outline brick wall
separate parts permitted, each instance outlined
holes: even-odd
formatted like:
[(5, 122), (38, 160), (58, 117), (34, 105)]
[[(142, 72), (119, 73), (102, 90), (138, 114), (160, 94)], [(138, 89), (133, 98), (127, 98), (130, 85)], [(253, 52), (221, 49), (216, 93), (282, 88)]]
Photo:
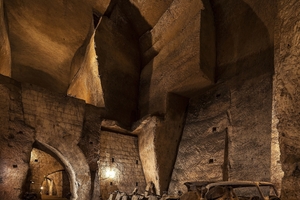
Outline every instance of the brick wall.
[(40, 191), (42, 184), (45, 180), (45, 176), (49, 178), (54, 180), (54, 184), (55, 186), (53, 194), (55, 196), (62, 197), (63, 182), (62, 175), (62, 170), (64, 170), (64, 167), (53, 157), (45, 152), (42, 151), (35, 148), (34, 147), (31, 153), (30, 166), (30, 178), (29, 176), (30, 181), (32, 181), (30, 185), (30, 191), (38, 194), (42, 191), (43, 194), (47, 194), (46, 193), (47, 188), (42, 188), (44, 189)]
[[(144, 192), (145, 186), (145, 180), (141, 164), (138, 153), (137, 137), (118, 134), (106, 131), (102, 131), (100, 135), (100, 156), (99, 165), (100, 187), (100, 191), (102, 199), (107, 199), (109, 194), (114, 191), (117, 190), (128, 193), (131, 193), (136, 186), (140, 193)], [(115, 171), (115, 178), (108, 178), (106, 175), (106, 170), (109, 169)]]

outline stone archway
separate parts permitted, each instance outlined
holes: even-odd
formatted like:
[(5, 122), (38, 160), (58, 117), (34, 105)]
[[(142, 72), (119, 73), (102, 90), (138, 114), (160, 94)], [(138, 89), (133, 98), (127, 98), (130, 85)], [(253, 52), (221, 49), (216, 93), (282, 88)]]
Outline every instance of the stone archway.
[(69, 173), (65, 170), (65, 166), (63, 162), (58, 157), (58, 156), (43, 145), (36, 142), (33, 144), (33, 148), (31, 152), (31, 156), (29, 166), (29, 170), (26, 183), (30, 183), (29, 188), (30, 193), (35, 194), (39, 196), (47, 195), (57, 197), (67, 197), (70, 193), (70, 186)]
[(53, 147), (53, 146), (43, 142), (38, 141), (37, 143), (44, 148), (48, 149), (48, 151), (51, 151), (61, 162), (64, 166), (68, 176), (70, 183), (71, 200), (80, 199), (89, 199), (91, 186), (91, 182), (90, 178), (89, 167), (87, 163), (83, 154), (78, 147), (76, 148), (67, 148), (65, 144), (60, 145), (62, 146)]
[(27, 124), (34, 128), (35, 132), (35, 141), (40, 144), (53, 153), (59, 158), (65, 167), (65, 169), (69, 175), (70, 185), (70, 189), (72, 194), (71, 199), (90, 199), (91, 183), (91, 179), (89, 166), (85, 156), (82, 151), (78, 146), (81, 136), (85, 110), (85, 102), (81, 100), (70, 98), (56, 94), (56, 95), (44, 89), (28, 84), (22, 84), (22, 97), (24, 112), (24, 117)]
[(53, 153), (51, 154), (55, 154), (57, 158), (63, 164), (68, 176), (70, 183), (70, 190), (73, 199), (76, 199), (78, 195), (78, 187), (75, 186), (77, 185), (76, 178), (76, 174), (74, 169), (68, 160), (64, 157), (62, 153), (60, 152), (55, 148), (47, 144), (38, 143), (40, 144), (38, 145), (44, 149), (47, 149)]

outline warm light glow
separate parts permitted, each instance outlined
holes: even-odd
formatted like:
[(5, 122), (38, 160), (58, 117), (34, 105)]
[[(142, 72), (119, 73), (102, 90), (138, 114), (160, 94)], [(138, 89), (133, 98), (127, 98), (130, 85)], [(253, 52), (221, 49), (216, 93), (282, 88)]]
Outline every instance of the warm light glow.
[(114, 173), (116, 172), (110, 169), (107, 169), (105, 175), (106, 173), (106, 177), (109, 178), (114, 178), (116, 173)]
[(43, 187), (39, 188), (42, 190), (43, 190)]

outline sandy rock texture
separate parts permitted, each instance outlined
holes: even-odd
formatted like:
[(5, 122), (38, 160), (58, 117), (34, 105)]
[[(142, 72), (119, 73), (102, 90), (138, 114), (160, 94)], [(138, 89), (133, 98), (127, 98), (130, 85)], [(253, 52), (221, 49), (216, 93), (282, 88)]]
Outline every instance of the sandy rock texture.
[(299, 186), (299, 160), (300, 156), (299, 141), (299, 114), (300, 110), (299, 101), (299, 54), (300, 53), (298, 47), (300, 43), (298, 35), (300, 19), (296, 14), (300, 8), (299, 2), (290, 0), (291, 1), (278, 1), (278, 10), (279, 10), (276, 30), (277, 34), (275, 36), (275, 65), (274, 88), (274, 95), (275, 117), (278, 121), (277, 128), (279, 134), (282, 168), (284, 172), (284, 176), (282, 180), (282, 199), (300, 199)]
[(0, 130), (1, 134), (0, 147), (0, 155), (1, 159), (0, 166), (0, 197), (3, 199), (19, 199), (26, 181), (27, 172), (29, 168), (30, 154), (35, 135), (34, 129), (27, 124), (24, 119), (24, 115), (22, 105), (22, 99), (21, 84), (1, 75), (0, 78), (1, 98), (0, 102), (1, 107), (0, 118), (1, 126)]
[[(71, 199), (93, 199), (106, 198), (111, 191), (118, 189), (130, 192), (137, 186), (142, 193), (147, 182), (152, 181), (159, 195), (164, 191), (175, 193), (179, 190), (185, 191), (183, 183), (187, 181), (214, 180), (254, 180), (271, 181), (281, 188), (282, 199), (300, 199), (299, 188), (300, 165), (299, 122), (300, 107), (299, 102), (299, 17), (300, 3), (296, 0), (157, 0), (153, 1), (143, 0), (54, 0), (50, 1), (32, 0), (0, 0), (0, 199), (20, 199), (22, 194), (29, 188), (28, 173), (31, 152), (33, 148), (49, 153), (59, 162), (69, 176)], [(104, 170), (109, 167), (118, 170), (117, 179), (106, 179)]]
[(186, 2), (178, 0), (179, 1), (173, 1), (168, 10), (162, 16), (153, 28), (140, 37), (140, 42), (143, 62), (140, 83), (140, 90), (139, 107), (141, 111), (141, 116), (151, 113), (164, 113), (166, 109), (166, 102), (165, 104), (166, 95), (170, 92), (188, 97), (194, 92), (210, 85), (214, 82), (215, 60), (215, 33), (213, 21), (214, 21), (210, 5), (208, 1), (196, 1)]
[(84, 102), (73, 98), (69, 98), (65, 96), (61, 96), (48, 92), (44, 89), (28, 84), (23, 84), (22, 91), (23, 103), (26, 123), (35, 128), (36, 134), (35, 140), (43, 146), (56, 154), (60, 160), (65, 166), (66, 170), (70, 176), (71, 190), (73, 198), (88, 199), (91, 185), (90, 171), (85, 157), (81, 150), (77, 145), (81, 136), (83, 122), (85, 104)]
[(11, 75), (11, 53), (10, 44), (7, 31), (7, 24), (5, 15), (4, 8), (3, 0), (1, 0), (0, 3), (0, 24), (1, 28), (0, 35), (0, 43), (1, 47), (0, 52), (0, 73), (3, 75), (10, 77)]
[(185, 112), (187, 106), (188, 100), (179, 95), (170, 94), (168, 98), (166, 115), (162, 116), (149, 116), (145, 119), (143, 119), (137, 128), (136, 131), (138, 135), (139, 149), (139, 153), (142, 163), (145, 176), (146, 182), (153, 182), (156, 190), (156, 194), (163, 194), (163, 192), (168, 190), (169, 185), (177, 153), (179, 143), (181, 138), (182, 132), (184, 126)]
[[(105, 169), (111, 165), (109, 160), (113, 155), (116, 160), (117, 168), (120, 172), (118, 182), (114, 183), (121, 189), (129, 193), (136, 187), (139, 187), (142, 192), (145, 187), (145, 180), (140, 158), (139, 160), (137, 137), (133, 135), (128, 136), (101, 130), (101, 109), (91, 105), (86, 105), (84, 101), (56, 93), (51, 92), (43, 88), (26, 83), (21, 84), (7, 77), (1, 76), (1, 107), (1, 136), (1, 165), (0, 184), (1, 190), (0, 197), (5, 199), (12, 198), (17, 199), (22, 198), (23, 192), (31, 190), (39, 193), (41, 185), (38, 185), (44, 177), (49, 172), (51, 163), (46, 171), (37, 173), (32, 177), (29, 169), (30, 155), (31, 157), (33, 147), (37, 148), (42, 152), (50, 153), (53, 157), (67, 174), (69, 180), (65, 180), (66, 174), (62, 172), (60, 181), (64, 181), (59, 185), (63, 187), (58, 192), (64, 196), (68, 192), (72, 193), (71, 199), (98, 199), (101, 194), (100, 180), (102, 180)], [(33, 164), (39, 164), (38, 168), (31, 166), (30, 170), (36, 170), (46, 166), (48, 161), (43, 162), (43, 166), (38, 162), (39, 158), (31, 158), (37, 161)], [(35, 188), (29, 186), (32, 179), (37, 184)], [(108, 187), (110, 187), (110, 182), (106, 182)], [(68, 182), (68, 186), (62, 186)], [(59, 181), (55, 175), (55, 180)]]
[(49, 154), (43, 151), (36, 148), (33, 148), (31, 152), (30, 165), (30, 169), (28, 173), (28, 178), (30, 191), (32, 191), (38, 194), (40, 193), (45, 194), (49, 194), (60, 197), (65, 197), (68, 191), (62, 191), (70, 188), (68, 187), (63, 187), (65, 183), (63, 183), (63, 175), (67, 176), (64, 171), (64, 167), (53, 157)]
[[(139, 193), (144, 192), (146, 185), (143, 168), (141, 161), (139, 157), (138, 148), (138, 141), (136, 136), (121, 135), (116, 133), (107, 132), (102, 130), (100, 138), (100, 158), (98, 164), (99, 169), (100, 187), (100, 194), (102, 199), (108, 199), (110, 193), (114, 192), (116, 190), (130, 194), (136, 187)], [(108, 170), (112, 171), (116, 174), (114, 178), (107, 176), (107, 172)]]
[(186, 121), (179, 147), (179, 149), (170, 184), (169, 192), (175, 194), (178, 190), (182, 191), (186, 191), (184, 182), (198, 181), (237, 180), (254, 180), (269, 181), (271, 174), (270, 167), (271, 157), (271, 122), (272, 103), (271, 99), (272, 91), (272, 81), (270, 73), (257, 78), (244, 81), (239, 83), (234, 80), (230, 82), (222, 84), (199, 96), (190, 100)]
[[(197, 96), (190, 98), (187, 116), (169, 189), (169, 193), (175, 193), (179, 190), (187, 191), (183, 183), (189, 181), (214, 180), (260, 180), (269, 181), (275, 177), (280, 177), (278, 172), (273, 170), (279, 164), (271, 164), (271, 156), (272, 146), (270, 140), (272, 136), (272, 82), (274, 59), (273, 50), (273, 40), (276, 9), (276, 5), (266, 8), (266, 4), (261, 2), (231, 1), (210, 1), (214, 14), (216, 37), (216, 49), (217, 53), (216, 66), (216, 85), (203, 92), (199, 91)], [(265, 15), (261, 13), (262, 6), (268, 10)]]

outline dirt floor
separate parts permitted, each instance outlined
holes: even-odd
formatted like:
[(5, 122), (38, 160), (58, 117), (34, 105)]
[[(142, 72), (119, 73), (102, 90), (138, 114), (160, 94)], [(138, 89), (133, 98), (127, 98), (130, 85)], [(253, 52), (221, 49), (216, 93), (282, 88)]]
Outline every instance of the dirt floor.
[(42, 195), (42, 200), (45, 200), (43, 199), (48, 200), (67, 200), (67, 198), (64, 198), (52, 196), (46, 195)]

